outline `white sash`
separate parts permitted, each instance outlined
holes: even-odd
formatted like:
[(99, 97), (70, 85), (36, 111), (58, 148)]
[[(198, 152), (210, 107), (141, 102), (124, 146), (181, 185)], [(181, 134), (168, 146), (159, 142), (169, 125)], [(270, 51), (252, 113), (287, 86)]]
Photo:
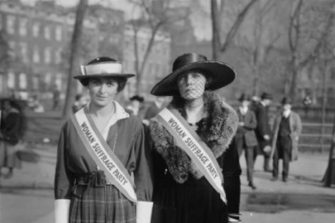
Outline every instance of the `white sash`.
[(112, 151), (109, 146), (96, 128), (93, 122), (87, 116), (83, 108), (78, 111), (75, 114), (71, 119), (85, 147), (98, 166), (103, 170), (106, 176), (107, 180), (116, 186), (120, 191), (123, 194), (131, 201), (136, 202), (137, 200), (136, 194), (134, 190), (134, 185), (128, 172), (125, 168), (121, 162), (113, 152), (107, 152)]
[(223, 202), (226, 203), (226, 196), (225, 192), (223, 188), (223, 177), (216, 159), (211, 151), (208, 147), (192, 129), (190, 129), (188, 123), (181, 117), (177, 111), (165, 108), (158, 114), (157, 119), (172, 135), (176, 141), (177, 145), (186, 152), (193, 162), (202, 173), (215, 190), (220, 194), (220, 197)]

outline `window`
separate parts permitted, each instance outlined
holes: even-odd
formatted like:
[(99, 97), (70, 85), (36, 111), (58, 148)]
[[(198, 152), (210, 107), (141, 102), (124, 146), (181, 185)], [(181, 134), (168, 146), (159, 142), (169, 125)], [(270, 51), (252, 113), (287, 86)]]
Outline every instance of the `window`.
[(15, 55), (16, 47), (16, 42), (12, 41), (9, 41), (9, 49), (10, 47), (9, 52), (10, 57), (14, 57), (13, 58), (17, 55)]
[(44, 51), (44, 61), (47, 65), (48, 64), (51, 62), (51, 58), (50, 49), (49, 47), (46, 47)]
[(40, 56), (38, 47), (35, 47), (33, 50), (33, 62), (35, 63), (39, 63), (40, 61)]
[(19, 88), (22, 89), (26, 89), (27, 87), (27, 75), (24, 73), (20, 73), (19, 78)]
[(56, 25), (56, 31), (55, 29), (56, 35), (56, 39), (57, 41), (61, 41), (62, 39), (62, 28), (59, 24), (57, 27)]
[(45, 39), (49, 40), (50, 38), (50, 27), (46, 26), (44, 28), (44, 35)]
[(11, 15), (8, 15), (7, 18), (7, 32), (10, 34), (14, 34), (15, 32), (15, 16)]
[(22, 36), (26, 36), (27, 32), (27, 22), (28, 22), (27, 18), (20, 18), (19, 23), (19, 34)]
[(33, 76), (32, 79), (32, 87), (35, 91), (36, 90), (39, 88), (39, 77), (37, 76)]
[(15, 86), (15, 75), (11, 70), (8, 74), (7, 79), (7, 84), (8, 88), (12, 88), (12, 90)]
[(44, 79), (45, 84), (50, 85), (51, 83), (52, 74), (50, 73), (46, 73)]
[(60, 64), (61, 63), (61, 59), (62, 51), (63, 50), (59, 49), (55, 51), (55, 62), (56, 64)]
[(56, 74), (56, 76), (55, 83), (59, 90), (60, 88), (61, 90), (62, 82), (62, 75), (63, 74), (60, 73)]
[(20, 45), (21, 54), (22, 62), (27, 63), (28, 61), (27, 45), (27, 43), (23, 42), (21, 42)]
[(37, 22), (36, 21), (33, 25), (33, 35), (34, 37), (38, 37), (39, 36), (40, 24)]

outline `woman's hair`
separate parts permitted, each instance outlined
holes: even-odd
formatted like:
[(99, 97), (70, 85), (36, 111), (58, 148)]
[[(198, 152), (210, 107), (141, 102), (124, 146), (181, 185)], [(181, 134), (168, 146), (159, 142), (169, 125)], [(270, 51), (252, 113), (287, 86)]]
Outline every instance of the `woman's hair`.
[[(123, 90), (126, 84), (127, 80), (127, 78), (123, 77), (105, 77), (103, 78), (114, 80), (118, 83), (118, 86), (117, 91), (119, 92)], [(84, 78), (86, 79), (81, 79), (80, 81), (83, 86), (87, 87), (89, 83), (90, 79), (91, 80), (95, 78)]]

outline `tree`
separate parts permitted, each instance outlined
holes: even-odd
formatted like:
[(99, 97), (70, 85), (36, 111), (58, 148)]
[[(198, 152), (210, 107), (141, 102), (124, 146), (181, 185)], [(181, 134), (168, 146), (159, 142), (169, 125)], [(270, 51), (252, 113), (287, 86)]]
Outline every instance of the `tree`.
[(85, 15), (88, 5), (88, 0), (80, 0), (80, 1), (77, 8), (76, 17), (71, 43), (71, 48), (69, 64), (70, 64), (69, 68), (66, 97), (65, 104), (63, 111), (63, 116), (68, 117), (71, 113), (72, 112), (71, 107), (73, 103), (74, 99), (74, 95), (76, 87), (74, 80), (73, 82), (73, 77), (76, 72), (75, 72), (78, 65), (78, 61), (80, 49), (80, 45), (83, 31), (83, 26)]
[[(144, 0), (132, 0), (131, 2), (140, 9), (141, 15), (139, 19), (134, 20), (130, 21), (134, 32), (134, 50), (135, 62), (136, 82), (136, 93), (139, 94), (144, 71), (149, 58), (151, 52), (156, 42), (156, 38), (157, 34), (169, 25), (182, 20), (186, 18), (189, 13), (187, 9), (178, 7), (177, 2), (172, 0), (154, 0), (150, 1)], [(150, 32), (149, 39), (145, 47), (144, 52), (139, 50), (140, 37), (138, 36), (139, 32), (144, 29), (148, 29)]]
[(266, 64), (271, 63), (273, 68), (273, 62), (278, 63), (277, 61), (269, 61), (271, 50), (273, 50), (277, 41), (279, 40), (280, 36), (279, 32), (275, 29), (271, 29), (271, 26), (273, 26), (273, 18), (271, 18), (272, 12), (278, 8), (275, 7), (278, 1), (272, 0), (267, 0), (263, 1), (258, 1), (255, 5), (253, 13), (249, 18), (246, 25), (249, 31), (247, 35), (245, 33), (238, 35), (240, 36), (244, 35), (241, 41), (237, 42), (238, 46), (243, 48), (246, 52), (249, 59), (248, 61), (251, 68), (252, 84), (252, 95), (259, 95), (260, 85), (263, 81), (263, 70), (266, 66)]
[(213, 33), (212, 45), (213, 59), (215, 60), (219, 59), (220, 54), (222, 54), (226, 51), (228, 47), (232, 42), (243, 22), (247, 14), (252, 7), (258, 0), (251, 0), (245, 5), (242, 8), (238, 13), (224, 37), (222, 35), (222, 24), (225, 6), (225, 0), (211, 0), (211, 7), (212, 29), (212, 35)]
[(288, 34), (288, 42), (290, 53), (289, 68), (291, 75), (289, 82), (289, 92), (287, 92), (292, 98), (293, 101), (296, 96), (296, 92), (299, 72), (307, 66), (311, 66), (319, 58), (323, 51), (324, 47), (323, 47), (328, 38), (331, 33), (330, 31), (334, 24), (334, 14), (333, 9), (335, 5), (335, 1), (325, 1), (320, 5), (307, 4), (307, 2), (303, 0), (296, 0), (293, 4), (292, 11), (290, 16)]

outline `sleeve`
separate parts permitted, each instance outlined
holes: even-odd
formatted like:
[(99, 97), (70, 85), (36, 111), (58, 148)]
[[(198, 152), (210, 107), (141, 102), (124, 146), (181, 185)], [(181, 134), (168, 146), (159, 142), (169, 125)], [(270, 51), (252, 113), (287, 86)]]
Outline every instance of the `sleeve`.
[(70, 199), (71, 194), (72, 182), (71, 176), (67, 168), (66, 163), (66, 144), (67, 146), (66, 140), (67, 142), (66, 133), (66, 125), (64, 125), (61, 131), (61, 133), (59, 139), (57, 151), (57, 158), (55, 174), (54, 189), (54, 193), (55, 199)]
[(138, 130), (136, 134), (133, 142), (133, 146), (135, 150), (136, 160), (136, 167), (134, 173), (136, 189), (136, 193), (139, 201), (151, 201), (152, 197), (153, 188), (152, 175), (152, 162), (151, 155), (147, 141), (145, 138), (145, 130), (143, 125), (139, 124), (140, 128)]
[(236, 146), (235, 147), (236, 143), (234, 143), (235, 137), (230, 145), (226, 152), (225, 152), (221, 158), (222, 174), (223, 172), (224, 182), (224, 189), (226, 193), (228, 206), (228, 215), (239, 215), (240, 210), (239, 205), (240, 207), (241, 182), (240, 181), (241, 169), (239, 161), (239, 158)]
[(244, 127), (249, 130), (252, 130), (256, 128), (257, 126), (257, 121), (255, 115), (253, 111), (248, 111), (250, 112), (249, 115), (250, 113), (250, 118), (247, 123), (245, 123)]
[(296, 113), (296, 124), (297, 128), (296, 126), (297, 130), (296, 128), (297, 136), (301, 137), (300, 136), (302, 131), (302, 122), (300, 117), (299, 114)]

